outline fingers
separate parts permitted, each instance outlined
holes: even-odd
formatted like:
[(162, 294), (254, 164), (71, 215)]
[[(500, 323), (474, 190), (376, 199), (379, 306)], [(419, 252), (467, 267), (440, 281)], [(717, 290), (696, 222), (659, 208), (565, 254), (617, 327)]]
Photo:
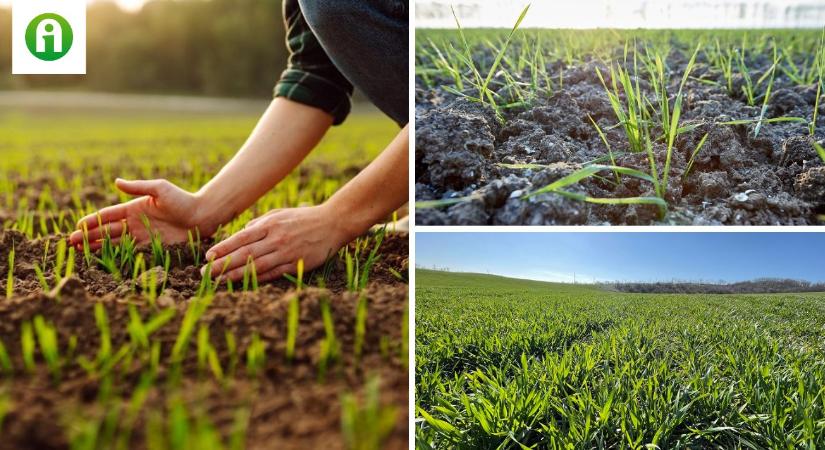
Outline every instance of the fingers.
[[(116, 238), (118, 241), (127, 229), (127, 224), (125, 220), (121, 220), (121, 221), (105, 224), (101, 227), (97, 227), (88, 231), (86, 238), (91, 249), (100, 248), (94, 244), (101, 243), (107, 234), (113, 242)], [(70, 235), (69, 242), (72, 245), (79, 248), (84, 244), (84, 232), (81, 230), (77, 230)]]
[(293, 274), (297, 272), (297, 268), (295, 264), (292, 263), (288, 264), (284, 264), (277, 267), (258, 276), (258, 282), (265, 282), (270, 281), (281, 278), (284, 275), (288, 273)]
[(75, 245), (83, 243), (83, 232), (84, 226), (90, 232), (98, 227), (102, 224), (107, 224), (115, 222), (119, 222), (126, 219), (128, 208), (128, 204), (121, 204), (108, 207), (102, 209), (96, 213), (88, 215), (81, 219), (77, 225), (78, 230), (73, 233), (70, 237), (70, 243)]
[[(276, 252), (272, 252), (256, 258), (251, 262), (254, 265), (258, 280), (261, 280), (261, 274), (267, 273), (280, 266), (285, 263), (283, 256)], [(242, 280), (245, 272), (249, 270), (245, 260), (240, 266), (224, 272), (221, 278), (235, 281)], [(216, 275), (219, 275), (221, 271), (219, 269)], [(213, 270), (213, 276), (216, 276), (214, 269)]]
[(260, 240), (239, 248), (227, 255), (212, 262), (212, 276), (217, 276), (222, 274), (226, 274), (235, 269), (244, 267), (251, 258), (256, 261), (260, 258), (266, 255), (272, 254), (278, 249), (272, 248), (272, 244), (264, 240)]
[[(93, 251), (100, 249), (103, 245), (103, 239), (99, 239), (94, 241), (89, 240), (89, 249)], [(121, 240), (120, 234), (116, 237), (111, 237), (110, 241), (112, 245), (118, 245)]]
[(217, 244), (208, 250), (206, 254), (206, 259), (216, 261), (221, 258), (242, 247), (258, 241), (264, 238), (267, 234), (267, 229), (260, 227), (244, 229), (225, 240)]
[(155, 197), (159, 196), (169, 188), (170, 184), (171, 183), (164, 179), (148, 180), (137, 180), (131, 181), (118, 178), (116, 181), (116, 185), (118, 189), (127, 194), (137, 196), (150, 196)]

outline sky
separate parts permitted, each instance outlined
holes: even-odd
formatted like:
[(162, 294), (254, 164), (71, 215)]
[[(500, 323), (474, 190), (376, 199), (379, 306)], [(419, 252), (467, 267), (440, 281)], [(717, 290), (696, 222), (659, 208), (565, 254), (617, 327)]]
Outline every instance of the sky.
[(708, 28), (774, 28), (795, 27), (820, 28), (825, 21), (825, 0), (587, 0), (565, 1), (495, 0), (416, 0), (416, 27), (456, 27), (450, 6), (452, 6), (464, 27), (512, 27), (521, 10), (527, 3), (531, 3), (530, 10), (522, 23), (522, 27), (565, 28)]
[(668, 281), (675, 279), (686, 281), (741, 281), (764, 277), (803, 279), (816, 282), (825, 281), (825, 233), (773, 232), (764, 233), (746, 232), (641, 232), (573, 232), (506, 232), (444, 233), (420, 232), (416, 235), (416, 266), (447, 268), (453, 271), (488, 273), (512, 277), (547, 281), (572, 282), (574, 274), (577, 282), (630, 281)]
[[(121, 8), (132, 11), (137, 10), (148, 0), (114, 0)], [(0, 6), (8, 6), (12, 4), (12, 0), (0, 0)], [(95, 2), (99, 0), (86, 0), (86, 2), (90, 4)]]

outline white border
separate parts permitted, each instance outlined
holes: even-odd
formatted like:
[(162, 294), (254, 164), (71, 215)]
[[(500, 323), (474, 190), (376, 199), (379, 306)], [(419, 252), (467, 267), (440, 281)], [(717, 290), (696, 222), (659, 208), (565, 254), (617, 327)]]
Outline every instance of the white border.
[(410, 94), (409, 117), (409, 172), (411, 177), (409, 185), (409, 303), (409, 353), (408, 357), (409, 403), (409, 449), (415, 449), (415, 302), (416, 233), (556, 233), (560, 232), (593, 233), (618, 233), (622, 232), (641, 233), (817, 233), (825, 233), (825, 225), (807, 225), (797, 226), (785, 225), (763, 226), (719, 225), (708, 226), (686, 225), (673, 225), (621, 226), (616, 225), (538, 226), (419, 226), (415, 225), (415, 36), (416, 32), (415, 21), (415, 0), (411, 0), (409, 7), (410, 20), (409, 61), (409, 84)]
[(409, 255), (408, 262), (408, 365), (408, 449), (415, 450), (415, 310), (415, 235), (416, 231), (415, 220), (415, 25), (414, 21), (416, 0), (409, 0), (409, 28), (408, 57), (409, 65), (408, 70), (409, 108), (408, 123), (409, 129), (408, 180), (408, 213), (409, 217), (408, 248)]

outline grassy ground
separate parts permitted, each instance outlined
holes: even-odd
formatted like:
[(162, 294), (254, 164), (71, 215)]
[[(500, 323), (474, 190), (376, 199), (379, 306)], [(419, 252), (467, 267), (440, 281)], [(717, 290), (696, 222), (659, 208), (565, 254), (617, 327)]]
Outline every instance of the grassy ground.
[(821, 448), (825, 443), (825, 331), (825, 294), (747, 295), (655, 295), (606, 293), (591, 286), (522, 281), (478, 274), (457, 274), (416, 270), (416, 441), (419, 448)]
[[(0, 222), (7, 228), (13, 228), (30, 213), (66, 216), (59, 231), (68, 232), (77, 216), (127, 197), (117, 193), (113, 184), (116, 177), (168, 178), (185, 189), (196, 190), (221, 168), (242, 145), (257, 121), (258, 115), (182, 114), (141, 112), (67, 111), (52, 114), (22, 110), (0, 111)], [(378, 112), (352, 114), (344, 126), (334, 128), (303, 165), (262, 199), (252, 211), (243, 215), (228, 228), (236, 229), (255, 215), (273, 208), (319, 203), (326, 199), (378, 154), (397, 133), (397, 127)], [(104, 195), (83, 195), (95, 191)]]
[[(823, 169), (809, 170), (825, 163), (821, 144), (825, 113), (825, 34), (820, 30), (566, 30), (518, 29), (518, 21), (512, 29), (418, 30), (416, 38), (416, 170), (418, 223), (432, 225), (473, 225), (672, 224), (733, 225), (818, 224), (822, 217), (822, 191), (810, 192), (812, 177), (820, 178)], [(744, 207), (732, 196), (752, 188), (771, 200)], [(748, 183), (763, 174), (776, 182)]]
[[(127, 198), (114, 188), (114, 178), (167, 178), (188, 190), (196, 190), (224, 165), (244, 142), (257, 121), (256, 113), (174, 113), (170, 111), (98, 110), (88, 108), (69, 110), (0, 109), (0, 120), (0, 376), (0, 448), (149, 449), (364, 448), (407, 448), (406, 283), (407, 235), (375, 233), (358, 239), (316, 271), (259, 285), (254, 270), (233, 288), (199, 274), (206, 245), (195, 237), (183, 245), (138, 247), (126, 237), (94, 254), (67, 249), (65, 237), (82, 215)], [(378, 154), (397, 132), (397, 126), (377, 113), (354, 113), (344, 126), (333, 129), (305, 163), (246, 212), (218, 232), (218, 240), (238, 230), (252, 218), (271, 209), (323, 202)]]

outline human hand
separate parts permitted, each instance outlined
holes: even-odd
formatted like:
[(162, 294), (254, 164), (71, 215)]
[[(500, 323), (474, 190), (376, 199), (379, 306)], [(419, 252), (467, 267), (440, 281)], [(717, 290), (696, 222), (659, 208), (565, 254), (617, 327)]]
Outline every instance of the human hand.
[(69, 243), (77, 247), (82, 247), (84, 240), (84, 225), (88, 231), (88, 246), (93, 250), (100, 248), (107, 232), (113, 242), (119, 241), (124, 230), (128, 230), (129, 234), (139, 243), (149, 242), (151, 237), (143, 222), (144, 216), (148, 219), (152, 232), (159, 234), (164, 243), (185, 242), (188, 238), (188, 232), (197, 228), (202, 236), (210, 236), (217, 230), (218, 224), (213, 224), (200, 217), (200, 200), (196, 195), (188, 192), (163, 179), (131, 181), (116, 179), (116, 186), (124, 193), (140, 197), (128, 202), (104, 208), (96, 213), (86, 216), (78, 222), (78, 230), (70, 235)]
[[(299, 260), (303, 259), (306, 270), (311, 270), (322, 265), (331, 256), (349, 241), (349, 236), (340, 227), (340, 212), (336, 214), (327, 205), (275, 210), (248, 223), (245, 229), (212, 247), (206, 254), (207, 260), (212, 261), (211, 276), (236, 281), (241, 280), (250, 257), (252, 258), (259, 281), (268, 281), (276, 279), (288, 273), (295, 274)], [(203, 267), (202, 274), (207, 270)]]

